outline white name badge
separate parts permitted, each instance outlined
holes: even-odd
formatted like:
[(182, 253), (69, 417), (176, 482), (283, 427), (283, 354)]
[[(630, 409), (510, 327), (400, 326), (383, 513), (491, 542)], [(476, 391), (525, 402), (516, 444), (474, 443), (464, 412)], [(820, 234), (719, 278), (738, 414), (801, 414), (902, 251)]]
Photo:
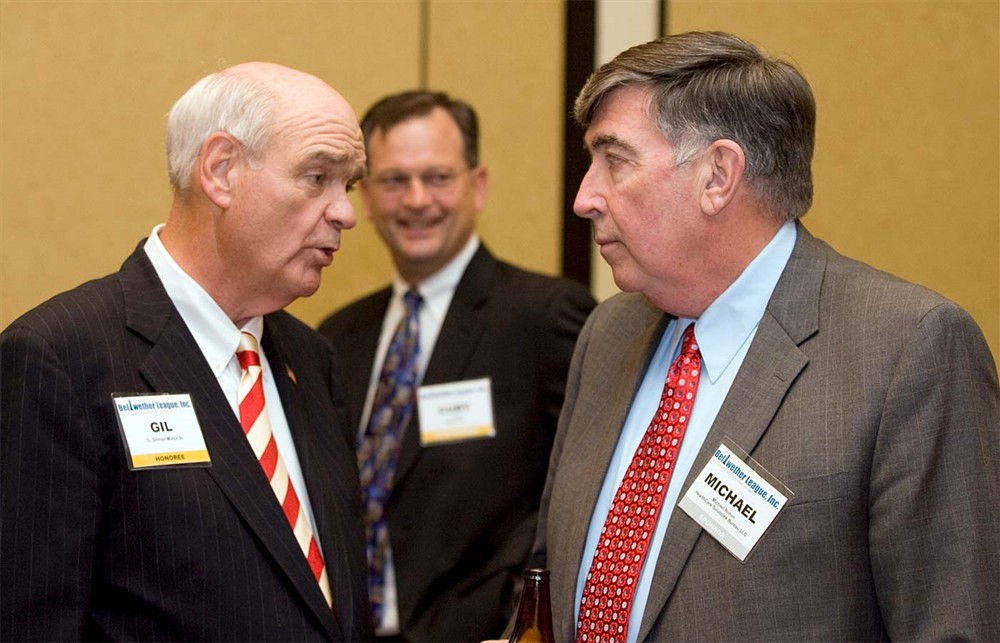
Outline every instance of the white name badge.
[(418, 387), (417, 398), (421, 445), (426, 446), (495, 437), (490, 377), (473, 380)]
[(117, 393), (112, 398), (119, 425), (125, 444), (131, 470), (167, 467), (190, 466), (210, 466), (210, 457), (189, 394), (122, 395)]
[(739, 560), (744, 562), (763, 534), (794, 494), (739, 448), (724, 440), (679, 503), (680, 507)]

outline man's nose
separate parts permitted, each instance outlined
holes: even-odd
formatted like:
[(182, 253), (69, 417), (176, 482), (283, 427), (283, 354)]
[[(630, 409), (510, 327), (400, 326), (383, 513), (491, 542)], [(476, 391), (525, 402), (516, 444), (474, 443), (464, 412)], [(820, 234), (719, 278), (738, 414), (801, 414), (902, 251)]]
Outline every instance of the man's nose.
[(347, 191), (343, 190), (328, 204), (324, 214), (325, 219), (333, 224), (340, 229), (349, 229), (355, 226), (357, 222), (356, 212), (353, 204), (348, 195)]
[(606, 202), (597, 189), (597, 182), (593, 166), (591, 166), (583, 178), (574, 201), (573, 208), (575, 214), (583, 218), (592, 218), (597, 215), (606, 210)]
[(431, 203), (431, 194), (429, 189), (420, 176), (412, 176), (409, 179), (404, 196), (403, 202), (405, 206), (415, 209), (425, 207)]

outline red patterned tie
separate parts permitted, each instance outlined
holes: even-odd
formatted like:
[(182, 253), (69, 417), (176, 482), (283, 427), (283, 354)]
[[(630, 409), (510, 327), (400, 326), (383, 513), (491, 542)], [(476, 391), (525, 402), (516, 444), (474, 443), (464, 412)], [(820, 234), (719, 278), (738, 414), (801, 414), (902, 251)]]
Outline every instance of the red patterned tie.
[(299, 545), (328, 604), (332, 606), (332, 596), (325, 564), (314, 537), (311, 526), (302, 509), (296, 492), (292, 484), (272, 433), (266, 410), (260, 362), (257, 342), (253, 335), (243, 331), (236, 354), (242, 370), (242, 376), (239, 385), (239, 410), (241, 425), (281, 506)]
[(579, 614), (577, 641), (624, 641), (627, 635), (630, 611), (639, 575), (643, 565), (694, 401), (701, 369), (701, 359), (692, 324), (683, 332), (681, 352), (668, 372), (658, 408), (637, 449), (615, 496), (604, 525), (591, 567), (584, 586)]

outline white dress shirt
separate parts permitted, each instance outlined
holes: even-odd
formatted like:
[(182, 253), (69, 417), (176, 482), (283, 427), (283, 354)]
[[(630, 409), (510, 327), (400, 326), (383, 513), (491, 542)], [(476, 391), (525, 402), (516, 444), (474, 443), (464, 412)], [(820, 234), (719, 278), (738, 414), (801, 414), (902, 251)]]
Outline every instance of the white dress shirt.
[[(173, 260), (158, 237), (163, 224), (155, 226), (144, 246), (144, 250), (166, 291), (194, 338), (238, 420), (238, 389), (242, 373), (236, 354), (243, 330), (252, 334), (261, 346), (264, 325), (262, 316), (253, 317), (241, 328), (237, 328), (211, 296)], [(261, 348), (260, 355), (264, 392), (268, 418), (279, 452), (321, 552), (322, 548), (298, 457), (276, 385), (265, 353)]]
[(614, 497), (658, 405), (668, 370), (680, 351), (680, 339), (688, 325), (695, 322), (695, 334), (702, 358), (702, 369), (694, 404), (638, 582), (630, 614), (627, 636), (628, 643), (636, 641), (658, 556), (672, 512), (684, 483), (747, 352), (770, 297), (792, 252), (797, 235), (794, 223), (786, 223), (730, 287), (719, 296), (697, 320), (682, 318), (673, 320), (668, 324), (632, 403), (592, 515), (576, 587), (574, 625), (579, 618), (579, 608), (586, 580), (606, 518)]

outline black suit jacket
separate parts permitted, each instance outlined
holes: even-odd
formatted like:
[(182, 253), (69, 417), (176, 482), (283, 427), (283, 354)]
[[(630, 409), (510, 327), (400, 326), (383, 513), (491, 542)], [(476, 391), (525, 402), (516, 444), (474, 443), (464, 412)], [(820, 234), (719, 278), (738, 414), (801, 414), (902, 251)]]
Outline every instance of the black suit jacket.
[[(304, 474), (333, 593), (334, 610), (329, 609), (231, 407), (189, 331), (162, 286), (142, 248), (137, 249), (117, 273), (61, 294), (18, 319), (0, 335), (0, 463), (0, 606), (0, 638), (7, 640), (354, 640), (370, 638), (360, 496), (351, 430), (327, 343), (313, 331), (282, 311), (265, 317), (263, 348), (271, 364)], [(129, 471), (112, 403), (112, 393), (169, 393), (190, 393), (211, 459), (211, 467)]]
[[(483, 246), (478, 249), (458, 284), (423, 379), (423, 385), (491, 377), (496, 438), (421, 448), (416, 413), (404, 434), (393, 492), (386, 510), (397, 578), (401, 631), (408, 640), (435, 641), (481, 640), (499, 635), (513, 610), (521, 571), (528, 563), (552, 441), (563, 399), (566, 374), (578, 332), (595, 302), (583, 287), (572, 282), (527, 272), (495, 259)], [(358, 428), (372, 370), (382, 323), (392, 292), (387, 288), (346, 307), (323, 322), (319, 330), (333, 342), (343, 365), (352, 426)]]

